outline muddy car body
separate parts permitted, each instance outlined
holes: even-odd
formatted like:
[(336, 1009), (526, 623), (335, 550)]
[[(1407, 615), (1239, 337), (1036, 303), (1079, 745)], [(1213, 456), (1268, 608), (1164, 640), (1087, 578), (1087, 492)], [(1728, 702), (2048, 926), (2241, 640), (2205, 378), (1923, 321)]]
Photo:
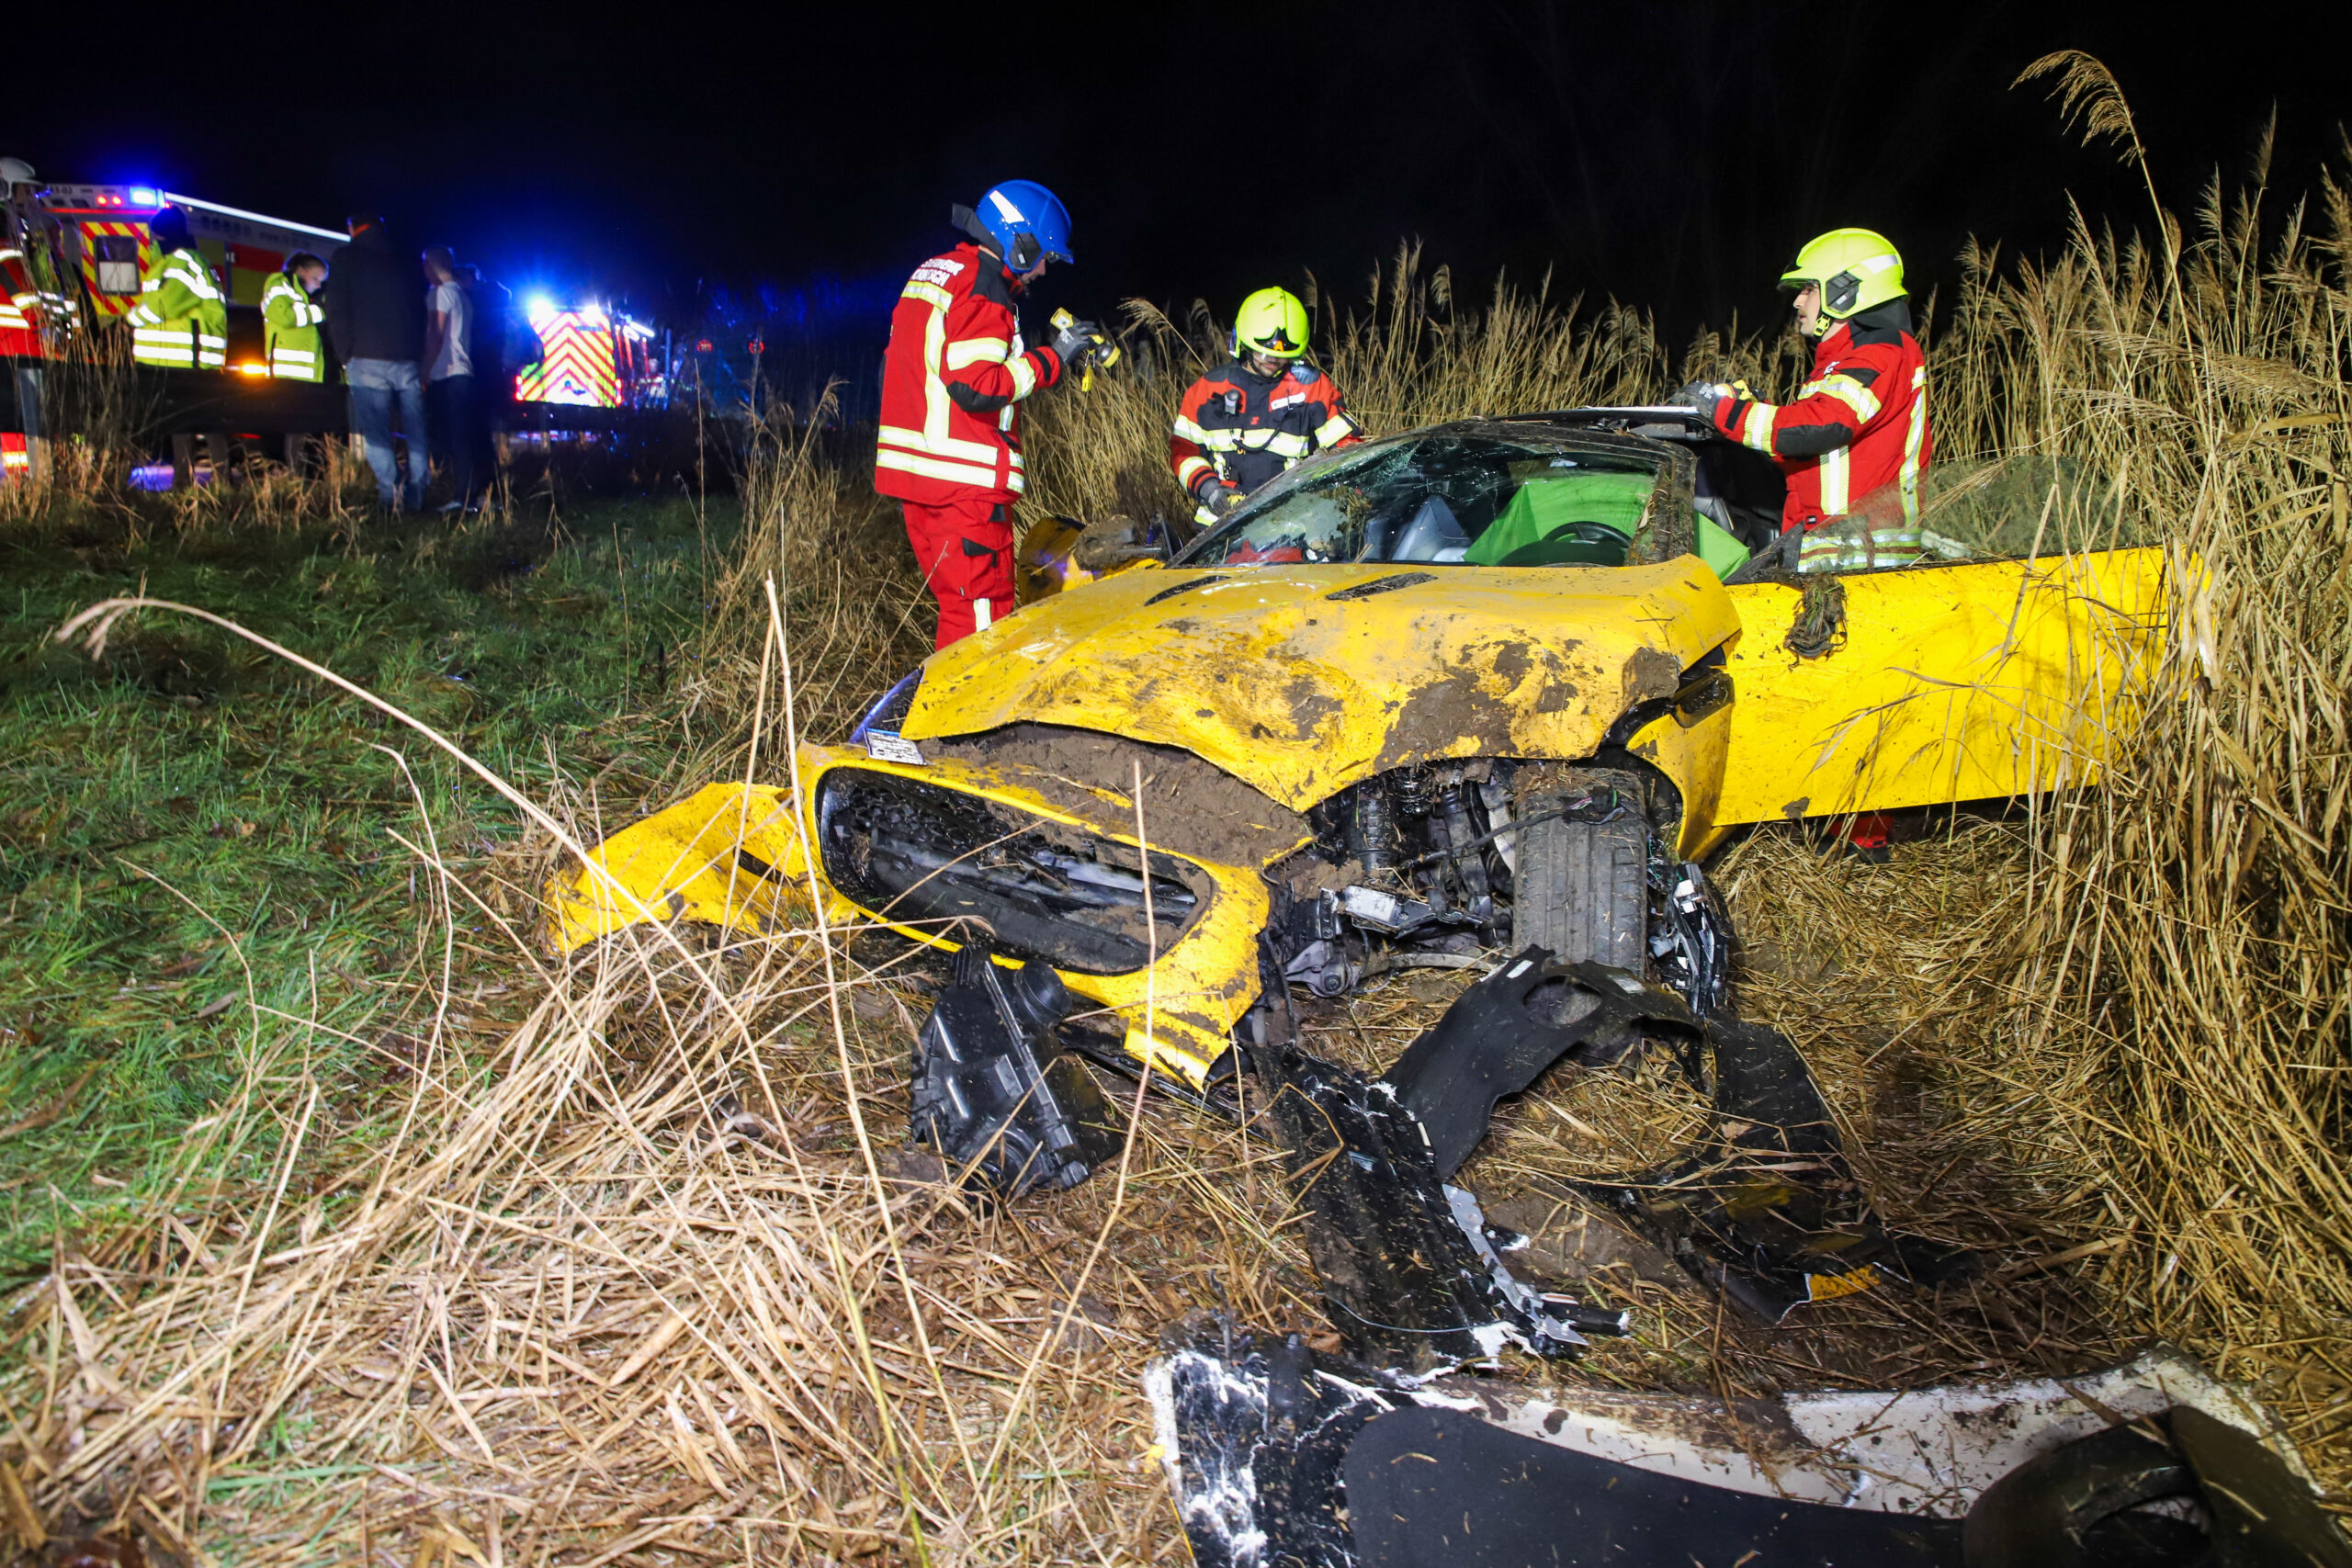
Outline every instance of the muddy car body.
[(1741, 825), (2022, 795), (2092, 780), (2160, 642), (2161, 556), (2132, 549), (2031, 561), (1959, 559), (1823, 578), (1710, 569), (1728, 535), (1764, 546), (1779, 504), (1771, 466), (1675, 410), (1595, 410), (1439, 426), (1369, 443), (1295, 470), (1181, 552), (1051, 595), (934, 656), (881, 701), (848, 745), (802, 747), (793, 789), (719, 784), (616, 835), (559, 895), (559, 933), (568, 947), (648, 916), (770, 930), (820, 896), (831, 920), (875, 922), (942, 948), (983, 933), (1002, 960), (1042, 959), (1120, 1022), (1125, 1049), (1200, 1087), (1283, 980), (1329, 996), (1385, 967), (1453, 964), (1530, 944), (1650, 974), (1705, 1009), (1721, 979), (1721, 942), (1697, 863)]

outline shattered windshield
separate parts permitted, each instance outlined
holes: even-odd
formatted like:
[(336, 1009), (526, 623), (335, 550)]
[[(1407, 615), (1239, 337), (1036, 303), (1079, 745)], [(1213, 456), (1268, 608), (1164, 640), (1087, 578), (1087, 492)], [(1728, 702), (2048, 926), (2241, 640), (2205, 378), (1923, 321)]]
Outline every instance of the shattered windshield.
[(1284, 475), (1195, 543), (1181, 558), (1183, 565), (1398, 562), (1484, 566), (1623, 565), (1647, 506), (1657, 468), (1636, 453), (1503, 439), (1490, 434), (1439, 431), (1380, 442)]

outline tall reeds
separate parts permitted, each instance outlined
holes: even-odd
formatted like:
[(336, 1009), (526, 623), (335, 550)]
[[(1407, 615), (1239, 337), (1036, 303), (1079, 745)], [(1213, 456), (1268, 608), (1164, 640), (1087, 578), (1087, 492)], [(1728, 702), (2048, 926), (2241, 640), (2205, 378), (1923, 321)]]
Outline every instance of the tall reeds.
[[(2241, 189), (2214, 179), (2186, 222), (2157, 208), (2154, 242), (2079, 221), (2063, 255), (1998, 273), (1981, 256), (1935, 357), (1945, 440), (1963, 450), (2065, 455), (2097, 472), (2086, 512), (2128, 501), (2152, 517), (2173, 561), (2171, 651), (2143, 728), (2098, 788), (2054, 803), (2043, 818), (2017, 960), (2014, 1043), (2027, 1072), (2093, 1060), (2086, 1092), (2051, 1097), (2051, 1114), (2086, 1150), (2114, 1220), (2115, 1254), (2102, 1269), (2117, 1314), (2200, 1348), (2225, 1372), (2264, 1380), (2340, 1477), (2352, 1459), (2352, 834), (2346, 681), (2352, 676), (2352, 402), (2346, 378), (2352, 363), (2352, 203), (2332, 179), (2301, 199), (2271, 191), (2267, 142)], [(2122, 98), (2094, 61), (2064, 55), (2045, 61), (2095, 132), (2124, 137), (2127, 155), (2145, 168)], [(2075, 537), (2098, 536), (2093, 513)]]

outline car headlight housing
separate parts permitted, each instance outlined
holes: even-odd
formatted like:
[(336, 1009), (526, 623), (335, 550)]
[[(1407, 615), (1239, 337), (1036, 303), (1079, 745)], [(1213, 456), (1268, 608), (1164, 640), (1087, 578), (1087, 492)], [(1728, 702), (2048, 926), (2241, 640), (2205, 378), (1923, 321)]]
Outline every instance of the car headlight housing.
[(895, 924), (923, 927), (956, 941), (958, 921), (985, 930), (997, 951), (1080, 974), (1115, 975), (1141, 970), (1177, 942), (1207, 903), (1210, 885), (1204, 872), (1181, 857), (1152, 851), (1147, 907), (1145, 868), (1135, 847), (922, 780), (857, 767), (839, 767), (827, 772), (818, 786), (819, 848), (826, 881), (849, 900)]

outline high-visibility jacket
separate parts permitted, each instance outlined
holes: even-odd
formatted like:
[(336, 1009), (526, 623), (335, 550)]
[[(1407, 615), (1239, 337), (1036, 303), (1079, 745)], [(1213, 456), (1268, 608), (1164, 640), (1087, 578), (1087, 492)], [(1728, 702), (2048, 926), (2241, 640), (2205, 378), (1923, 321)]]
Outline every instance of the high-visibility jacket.
[(292, 276), (282, 272), (270, 276), (261, 300), (269, 372), (275, 378), (317, 382), (323, 379), (324, 365), (320, 327), (324, 319), (323, 310)]
[(133, 328), (133, 356), (139, 363), (174, 368), (221, 368), (227, 361), (226, 310), (222, 292), (198, 252), (193, 246), (154, 255), (142, 276), (141, 300), (124, 317)]
[[(42, 353), (40, 328), (43, 304), (25, 253), (14, 244), (0, 240), (0, 356), (40, 356)], [(5, 221), (6, 214), (0, 212), (0, 221)]]
[(875, 488), (888, 497), (935, 507), (961, 498), (1011, 503), (1024, 488), (1018, 404), (1035, 391), (1057, 383), (1064, 367), (1051, 348), (1024, 349), (1008, 274), (998, 258), (967, 243), (917, 267), (896, 305), (885, 359)]
[[(1276, 378), (1261, 377), (1235, 359), (1209, 371), (1192, 385), (1182, 399), (1170, 440), (1170, 461), (1178, 481), (1197, 502), (1216, 479), (1250, 492), (1317, 451), (1361, 441), (1362, 428), (1345, 412), (1340, 393), (1329, 378), (1312, 367), (1292, 360)], [(1216, 518), (1204, 505), (1196, 515), (1204, 524)]]
[[(1792, 402), (1779, 406), (1744, 396), (1723, 400), (1715, 406), (1714, 422), (1724, 433), (1774, 458), (1788, 481), (1782, 531), (1813, 530), (1827, 521), (1853, 517), (1867, 522), (1867, 547), (1874, 565), (1898, 564), (1921, 553), (1917, 482), (1933, 452), (1924, 355), (1910, 333), (1907, 303), (1899, 298), (1838, 324), (1820, 340), (1810, 378)], [(1842, 551), (1849, 547), (1825, 542), (1824, 548)], [(1815, 568), (1832, 563), (1804, 559)]]

